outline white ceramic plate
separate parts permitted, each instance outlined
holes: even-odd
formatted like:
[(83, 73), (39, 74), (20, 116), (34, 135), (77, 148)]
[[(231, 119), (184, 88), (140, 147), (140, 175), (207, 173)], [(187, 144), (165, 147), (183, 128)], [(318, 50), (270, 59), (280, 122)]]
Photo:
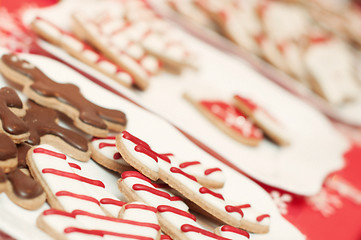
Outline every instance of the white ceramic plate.
[[(39, 68), (53, 80), (60, 83), (75, 83), (80, 88), (83, 95), (91, 101), (103, 107), (111, 108), (120, 110), (126, 113), (128, 120), (127, 130), (139, 138), (147, 140), (155, 151), (164, 152), (170, 152), (184, 159), (198, 159), (203, 162), (214, 165), (219, 165), (223, 170), (227, 177), (225, 185), (221, 191), (225, 198), (232, 199), (232, 202), (250, 202), (252, 206), (261, 211), (270, 213), (272, 220), (269, 233), (262, 235), (252, 235), (252, 239), (304, 239), (303, 235), (280, 215), (272, 200), (266, 191), (252, 181), (228, 167), (204, 152), (186, 138), (181, 133), (168, 123), (155, 115), (136, 106), (128, 101), (113, 94), (91, 82), (78, 73), (55, 61), (41, 56), (25, 54), (21, 54), (21, 57), (29, 61)], [(35, 226), (35, 220), (42, 210), (49, 208), (45, 204), (40, 210), (34, 211), (28, 211), (21, 209), (10, 202), (4, 194), (0, 194), (0, 199), (0, 229), (1, 229), (19, 239), (28, 239), (29, 236), (36, 236), (35, 239), (47, 239)], [(79, 164), (88, 176), (101, 179), (105, 184), (107, 189), (115, 195), (122, 199), (121, 193), (117, 190), (116, 181), (119, 175), (110, 172), (101, 167), (91, 160), (88, 162), (79, 162)], [(0, 77), (0, 86), (6, 85), (3, 77)], [(0, 56), (5, 52), (0, 49)], [(238, 191), (233, 191), (236, 186)]]
[[(255, 71), (245, 62), (236, 57), (229, 56), (198, 40), (191, 36), (184, 33), (186, 43), (197, 55), (199, 59), (199, 71), (188, 70), (183, 72), (181, 76), (171, 74), (164, 72), (152, 79), (149, 89), (144, 92), (132, 92), (71, 57), (62, 50), (43, 41), (38, 41), (42, 47), (56, 56), (94, 76), (118, 91), (162, 116), (203, 142), (249, 175), (267, 184), (301, 195), (314, 195), (320, 190), (324, 179), (329, 173), (342, 167), (344, 163), (342, 155), (347, 149), (349, 143), (336, 131), (327, 118), (314, 109), (271, 82)], [(235, 141), (216, 128), (202, 116), (187, 102), (182, 97), (183, 92), (194, 84), (204, 84), (218, 89), (221, 95), (231, 96), (236, 93), (246, 96), (250, 96), (284, 124), (292, 136), (290, 146), (281, 148), (266, 140), (257, 148), (245, 146)], [(29, 23), (36, 13), (65, 29), (69, 28), (68, 18), (71, 11), (78, 8), (79, 2), (64, 1), (56, 6), (50, 8), (28, 12), (25, 16), (25, 21)]]

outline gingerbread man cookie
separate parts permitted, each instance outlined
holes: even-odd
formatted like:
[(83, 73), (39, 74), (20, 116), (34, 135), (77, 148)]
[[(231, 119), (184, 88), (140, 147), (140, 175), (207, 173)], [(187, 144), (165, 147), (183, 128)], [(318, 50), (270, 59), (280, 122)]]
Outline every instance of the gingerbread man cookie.
[(13, 54), (6, 54), (2, 56), (0, 63), (0, 69), (4, 76), (14, 82), (23, 86), (23, 93), (39, 104), (62, 112), (70, 117), (74, 121), (74, 125), (85, 132), (95, 136), (103, 137), (107, 136), (109, 130), (119, 131), (123, 130), (126, 124), (126, 119), (125, 114), (119, 111), (103, 108), (94, 104), (86, 99), (81, 93), (79, 88), (72, 84), (62, 84), (54, 82), (39, 69), (30, 63)]

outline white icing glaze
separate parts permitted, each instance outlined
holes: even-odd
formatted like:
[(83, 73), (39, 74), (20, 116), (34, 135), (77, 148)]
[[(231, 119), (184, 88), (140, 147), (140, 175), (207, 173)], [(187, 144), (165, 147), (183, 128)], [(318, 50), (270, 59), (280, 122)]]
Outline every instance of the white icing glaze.
[(105, 71), (112, 74), (115, 74), (117, 70), (117, 66), (110, 62), (105, 60), (98, 62), (98, 66)]
[(360, 89), (355, 80), (353, 65), (354, 67), (354, 59), (351, 51), (345, 43), (335, 40), (330, 40), (323, 43), (315, 44), (311, 45), (305, 54), (305, 64), (308, 70), (320, 86), (326, 98), (332, 103), (338, 104), (349, 98), (354, 98), (359, 90)]
[(148, 55), (144, 57), (143, 57), (141, 61), (141, 64), (148, 72), (153, 73), (157, 72), (159, 68), (158, 61), (154, 57)]
[(76, 51), (81, 52), (84, 48), (84, 44), (80, 41), (76, 39), (75, 38), (65, 34), (64, 33), (61, 37), (61, 42), (68, 47)]
[(126, 53), (133, 58), (137, 60), (138, 60), (143, 57), (145, 53), (144, 52), (144, 51), (138, 44), (134, 43), (132, 44), (125, 49)]
[[(129, 165), (122, 158), (118, 159), (114, 158), (114, 157), (118, 151), (116, 148), (115, 143), (115, 139), (95, 139), (91, 141), (91, 143), (95, 149), (103, 155), (108, 159), (119, 163), (125, 165)], [(104, 146), (101, 145), (104, 144)]]
[(60, 38), (62, 34), (60, 31), (50, 24), (45, 21), (41, 20), (42, 19), (37, 19), (34, 23), (37, 28), (44, 32), (51, 37), (51, 38), (56, 40)]
[(125, 72), (120, 72), (116, 74), (117, 78), (126, 83), (130, 84), (134, 81), (133, 80), (130, 74), (129, 74)]
[(95, 52), (91, 50), (87, 49), (85, 49), (82, 53), (83, 57), (84, 57), (88, 60), (94, 63), (98, 61), (99, 57), (99, 55)]

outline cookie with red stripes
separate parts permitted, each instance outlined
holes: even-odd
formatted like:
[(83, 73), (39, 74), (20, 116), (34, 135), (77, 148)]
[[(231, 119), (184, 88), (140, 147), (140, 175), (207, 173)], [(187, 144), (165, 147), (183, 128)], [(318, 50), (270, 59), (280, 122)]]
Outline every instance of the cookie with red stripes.
[(105, 138), (93, 138), (91, 141), (90, 145), (91, 151), (91, 155), (92, 159), (96, 161), (99, 164), (113, 171), (121, 173), (125, 171), (132, 170), (133, 168), (126, 162), (124, 160), (116, 148), (115, 137), (116, 136), (109, 136)]
[[(154, 181), (160, 179), (183, 196), (223, 223), (252, 232), (259, 233), (265, 233), (269, 231), (270, 217), (268, 214), (260, 214), (248, 203), (244, 203), (240, 205), (234, 205), (227, 201), (221, 193), (215, 190), (203, 186), (194, 175), (187, 173), (183, 171), (176, 157), (172, 154), (165, 154), (156, 152), (150, 144), (126, 131), (124, 131), (117, 136), (117, 148), (125, 160), (140, 172)], [(128, 187), (127, 190), (131, 189), (136, 190), (134, 186)]]

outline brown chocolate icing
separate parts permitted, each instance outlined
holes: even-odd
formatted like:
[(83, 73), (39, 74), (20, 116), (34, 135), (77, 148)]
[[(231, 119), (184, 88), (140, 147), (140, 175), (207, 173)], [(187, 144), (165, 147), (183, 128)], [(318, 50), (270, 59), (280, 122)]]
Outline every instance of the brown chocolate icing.
[(10, 137), (3, 133), (0, 133), (0, 161), (4, 161), (9, 159), (14, 158), (17, 156), (17, 149), (15, 144)]
[(31, 199), (36, 197), (43, 193), (43, 190), (40, 184), (33, 179), (29, 176), (25, 174), (18, 168), (17, 169), (7, 174), (7, 177), (9, 181), (10, 181), (12, 185), (13, 191), (18, 197), (25, 199)]
[(2, 122), (3, 128), (7, 133), (14, 135), (19, 135), (28, 132), (28, 129), (25, 123), (11, 111), (10, 111), (9, 107), (16, 108), (22, 108), (22, 103), (20, 99), (14, 90), (10, 88), (6, 87), (0, 89), (0, 118)]
[(26, 159), (26, 155), (28, 151), (31, 147), (30, 145), (23, 143), (17, 145), (18, 157), (18, 167), (21, 168), (27, 168)]
[(86, 138), (71, 130), (60, 127), (56, 122), (58, 118), (58, 114), (55, 110), (48, 108), (43, 107), (29, 100), (27, 103), (29, 107), (26, 113), (24, 120), (28, 124), (29, 128), (30, 135), (27, 143), (32, 145), (36, 145), (40, 144), (40, 137), (49, 134), (59, 137), (72, 146), (77, 149), (86, 152), (88, 149), (88, 142)]
[(0, 184), (5, 182), (6, 180), (6, 176), (3, 170), (0, 168)]
[(52, 97), (75, 108), (79, 111), (79, 119), (83, 122), (101, 129), (107, 129), (106, 125), (103, 119), (117, 124), (124, 125), (126, 124), (126, 115), (120, 111), (102, 108), (88, 101), (80, 92), (79, 88), (72, 84), (62, 84), (54, 82), (49, 78), (38, 68), (34, 67), (27, 61), (18, 59), (16, 55), (10, 54), (6, 54), (2, 56), (2, 61), (9, 67), (15, 71), (26, 76), (34, 82), (30, 86), (32, 90), (45, 97)]

